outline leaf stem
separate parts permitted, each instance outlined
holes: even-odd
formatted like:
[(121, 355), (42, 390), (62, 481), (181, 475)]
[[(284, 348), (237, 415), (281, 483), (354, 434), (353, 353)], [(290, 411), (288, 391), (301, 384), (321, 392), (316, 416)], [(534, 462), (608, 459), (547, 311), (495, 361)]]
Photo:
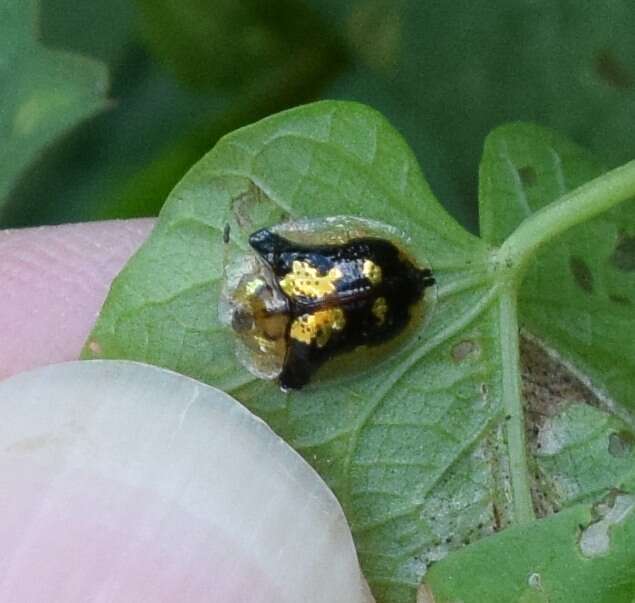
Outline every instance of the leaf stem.
[(517, 316), (516, 286), (510, 283), (502, 288), (499, 299), (499, 311), (503, 380), (502, 384), (503, 406), (506, 416), (505, 426), (510, 465), (510, 475), (513, 505), (513, 516), (516, 524), (525, 524), (535, 519), (529, 482), (525, 434), (525, 426), (521, 387), (519, 347), (519, 330)]
[(508, 237), (499, 250), (499, 255), (511, 269), (515, 275), (521, 274), (522, 270), (538, 248), (573, 226), (585, 222), (620, 203), (635, 196), (635, 160), (634, 160), (599, 177), (566, 194), (529, 217)]

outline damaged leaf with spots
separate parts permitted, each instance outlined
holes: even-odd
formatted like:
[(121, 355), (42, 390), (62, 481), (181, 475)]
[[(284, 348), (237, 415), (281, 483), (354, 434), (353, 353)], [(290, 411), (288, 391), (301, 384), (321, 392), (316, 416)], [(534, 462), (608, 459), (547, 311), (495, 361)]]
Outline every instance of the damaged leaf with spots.
[(561, 414), (544, 420), (534, 444), (539, 478), (547, 498), (556, 510), (576, 503), (595, 500), (611, 490), (621, 488), (625, 480), (635, 473), (635, 435), (625, 422), (597, 408), (584, 404), (572, 403)]
[[(611, 399), (616, 405), (635, 411), (635, 202), (621, 204), (591, 220), (573, 228), (545, 246), (531, 264), (519, 291), (519, 313), (521, 325), (590, 382), (598, 396)], [(482, 236), (490, 243), (499, 244), (524, 220), (559, 197), (599, 175), (604, 171), (587, 152), (551, 131), (531, 124), (513, 124), (496, 129), (487, 139), (480, 174), (480, 216)]]
[(635, 433), (631, 414), (623, 408), (621, 417), (610, 411), (599, 396), (555, 357), (548, 355), (539, 343), (525, 336), (521, 340), (522, 374), (528, 448), (532, 462), (532, 492), (537, 515), (548, 515), (574, 504), (596, 500), (605, 496), (612, 491), (622, 489), (630, 491), (629, 479), (635, 476), (635, 454), (633, 448)]
[[(83, 356), (141, 360), (176, 370), (228, 391), (266, 421), (314, 466), (336, 493), (350, 522), (362, 566), (378, 603), (414, 603), (420, 583), (429, 567), (446, 555), (502, 530), (520, 547), (541, 508), (532, 496), (534, 466), (526, 451), (516, 294), (523, 266), (517, 258), (533, 256), (532, 225), (539, 244), (542, 231), (531, 214), (518, 236), (511, 221), (505, 234), (511, 234), (500, 249), (468, 233), (443, 210), (431, 192), (408, 145), (378, 113), (354, 103), (322, 102), (281, 113), (226, 136), (189, 172), (168, 198), (153, 234), (116, 279)], [(232, 330), (220, 322), (218, 309), (226, 259), (248, 250), (248, 236), (256, 230), (295, 218), (320, 218), (338, 215), (358, 216), (393, 226), (403, 235), (417, 262), (432, 268), (436, 281), (435, 299), (428, 318), (401, 347), (367, 367), (314, 382), (300, 391), (283, 393), (274, 382), (256, 379), (236, 360)], [(542, 187), (542, 173), (531, 168), (521, 177)], [(622, 191), (621, 175), (609, 174), (606, 186)], [(556, 229), (565, 202), (546, 215)], [(627, 428), (610, 420), (606, 427), (620, 433)], [(576, 516), (576, 526), (587, 522), (586, 511)], [(580, 434), (590, 442), (601, 441), (601, 436)], [(587, 200), (586, 215), (598, 213)], [(523, 220), (523, 207), (514, 215)]]

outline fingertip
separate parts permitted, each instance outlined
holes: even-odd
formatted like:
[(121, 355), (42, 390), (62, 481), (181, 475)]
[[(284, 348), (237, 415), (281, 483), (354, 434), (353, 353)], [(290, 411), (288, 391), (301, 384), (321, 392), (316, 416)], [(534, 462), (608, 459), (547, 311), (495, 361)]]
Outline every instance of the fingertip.
[(78, 358), (85, 340), (95, 322), (113, 279), (149, 234), (156, 222), (152, 219), (137, 219), (62, 225), (0, 231), (0, 379), (34, 367)]

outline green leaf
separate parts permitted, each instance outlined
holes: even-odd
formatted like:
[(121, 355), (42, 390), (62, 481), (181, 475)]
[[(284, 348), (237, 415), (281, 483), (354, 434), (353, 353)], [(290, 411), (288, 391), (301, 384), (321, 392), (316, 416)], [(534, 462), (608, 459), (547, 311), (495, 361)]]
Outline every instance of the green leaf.
[[(86, 356), (133, 358), (169, 367), (226, 389), (261, 416), (312, 462), (338, 494), (352, 525), (363, 565), (379, 601), (411, 601), (427, 562), (466, 540), (510, 521), (514, 512), (503, 496), (507, 474), (492, 460), (496, 446), (504, 446), (502, 430), (501, 328), (496, 295), (487, 273), (487, 248), (455, 224), (434, 199), (406, 143), (376, 112), (355, 104), (325, 102), (282, 113), (227, 136), (194, 167), (171, 195), (149, 240), (117, 279), (86, 349)], [(406, 232), (419, 256), (432, 264), (439, 283), (438, 298), (428, 326), (411, 343), (368, 374), (307, 388), (299, 393), (282, 394), (274, 383), (254, 380), (235, 360), (230, 333), (220, 325), (217, 315), (218, 295), (221, 286), (224, 224), (232, 224), (232, 245), (246, 247), (246, 236), (258, 228), (294, 216), (360, 215), (390, 224)]]
[(440, 603), (461, 601), (465, 603), (507, 603), (511, 601), (526, 603), (568, 603), (582, 601), (609, 603), (632, 603), (635, 592), (635, 511), (635, 495), (620, 495), (608, 504), (594, 508), (584, 505), (578, 505), (549, 518), (513, 528), (454, 553), (431, 568), (426, 578), (425, 601)]
[[(412, 603), (426, 567), (455, 548), (506, 527), (533, 522), (534, 514), (521, 394), (516, 294), (521, 270), (546, 236), (552, 237), (578, 219), (569, 209), (574, 205), (583, 219), (623, 199), (635, 189), (634, 164), (613, 172), (527, 221), (496, 251), (458, 226), (435, 200), (407, 144), (377, 112), (354, 103), (322, 102), (281, 113), (228, 135), (189, 172), (168, 198), (152, 235), (116, 280), (84, 350), (84, 357), (130, 358), (164, 366), (226, 389), (264, 419), (314, 465), (338, 495), (351, 525), (361, 562), (377, 600), (388, 603)], [(291, 218), (342, 215), (359, 216), (390, 224), (405, 234), (420, 262), (432, 266), (439, 287), (428, 321), (404, 346), (365, 373), (313, 384), (300, 392), (282, 393), (274, 383), (255, 379), (236, 362), (231, 332), (218, 321), (218, 306), (225, 252), (248, 249), (247, 237), (256, 230)], [(226, 224), (231, 226), (230, 244), (222, 242)]]
[[(543, 248), (532, 263), (519, 293), (519, 314), (521, 322), (530, 332), (587, 378), (600, 397), (610, 396), (619, 405), (635, 410), (635, 328), (633, 320), (635, 309), (635, 203), (622, 204), (571, 230)], [(480, 174), (480, 213), (482, 236), (490, 243), (499, 244), (526, 218), (567, 192), (602, 173), (602, 169), (583, 150), (549, 130), (526, 124), (515, 124), (498, 128), (487, 138)]]
[(20, 174), (48, 145), (78, 123), (106, 107), (107, 73), (101, 64), (83, 57), (44, 48), (36, 40), (37, 1), (33, 0), (0, 0), (0, 124), (0, 135), (2, 139), (0, 150), (0, 212)]

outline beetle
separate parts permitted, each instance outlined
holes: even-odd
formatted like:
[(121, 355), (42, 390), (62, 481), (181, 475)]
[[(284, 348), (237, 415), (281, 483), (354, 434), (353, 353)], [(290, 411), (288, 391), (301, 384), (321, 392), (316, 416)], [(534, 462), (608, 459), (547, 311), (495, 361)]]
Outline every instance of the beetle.
[[(263, 228), (251, 234), (248, 241), (256, 256), (255, 261), (244, 262), (230, 289), (230, 325), (249, 351), (247, 365), (256, 375), (277, 378), (282, 390), (300, 389), (310, 382), (315, 372), (334, 357), (388, 342), (404, 331), (413, 320), (414, 309), (435, 281), (430, 268), (421, 268), (393, 241), (361, 228), (330, 232), (328, 222), (313, 233), (310, 225), (297, 230), (293, 237), (283, 235), (284, 228)], [(331, 225), (343, 222), (331, 218)]]

